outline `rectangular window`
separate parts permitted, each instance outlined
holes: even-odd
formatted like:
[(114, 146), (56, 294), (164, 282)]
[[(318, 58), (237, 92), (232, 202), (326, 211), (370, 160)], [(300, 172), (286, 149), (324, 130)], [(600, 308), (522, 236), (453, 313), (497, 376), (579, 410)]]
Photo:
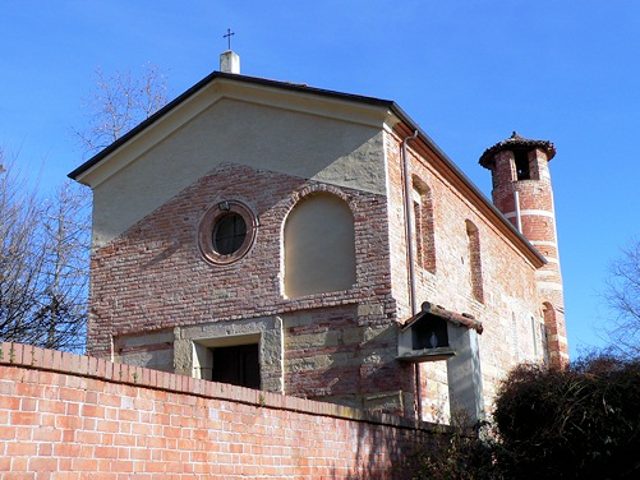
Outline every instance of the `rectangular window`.
[(197, 324), (180, 328), (179, 360), (179, 373), (205, 380), (223, 382), (255, 389), (284, 393), (284, 344), (282, 319), (278, 317), (263, 317), (255, 319), (242, 319), (233, 321), (234, 327), (230, 328), (229, 322), (219, 321), (206, 324)]

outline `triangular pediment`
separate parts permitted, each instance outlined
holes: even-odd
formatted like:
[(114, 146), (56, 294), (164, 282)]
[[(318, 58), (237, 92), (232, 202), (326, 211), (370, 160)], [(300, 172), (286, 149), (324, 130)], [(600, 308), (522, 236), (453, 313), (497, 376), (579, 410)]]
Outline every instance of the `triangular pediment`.
[(115, 173), (133, 162), (199, 117), (219, 110), (217, 103), (223, 108), (231, 102), (238, 102), (259, 107), (338, 121), (378, 129), (383, 129), (386, 123), (392, 126), (399, 120), (391, 113), (393, 102), (369, 97), (351, 95), (294, 84), (272, 81), (251, 77), (215, 72), (181, 95), (161, 110), (69, 174), (71, 178), (95, 188)]

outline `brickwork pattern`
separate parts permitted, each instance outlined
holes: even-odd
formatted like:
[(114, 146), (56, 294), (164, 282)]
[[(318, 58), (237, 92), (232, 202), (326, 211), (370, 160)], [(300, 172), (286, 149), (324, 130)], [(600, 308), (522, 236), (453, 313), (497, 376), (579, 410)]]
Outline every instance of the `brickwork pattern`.
[(130, 478), (153, 480), (256, 478), (355, 478), (390, 479), (403, 478), (401, 467), (404, 456), (428, 437), (431, 427), (426, 424), (417, 424), (405, 418), (369, 413), (349, 408), (220, 384), (143, 368), (117, 364), (91, 357), (74, 355), (17, 344), (1, 343), (0, 348), (0, 477), (4, 480), (22, 479), (115, 480)]
[[(436, 254), (435, 274), (426, 269), (416, 268), (418, 302), (428, 301), (460, 313), (470, 313), (483, 323), (484, 331), (480, 338), (480, 346), (485, 404), (490, 407), (500, 382), (519, 360), (539, 360), (535, 353), (541, 347), (534, 345), (536, 338), (531, 330), (532, 316), (542, 322), (543, 313), (536, 286), (536, 269), (525, 257), (470, 200), (456, 182), (455, 176), (436, 155), (414, 140), (408, 144), (408, 161), (412, 182), (430, 190), (433, 207), (434, 237)], [(408, 281), (402, 207), (404, 201), (401, 150), (402, 140), (411, 132), (396, 131), (387, 134), (386, 148), (389, 184), (388, 206), (393, 293), (398, 305), (399, 320), (404, 320), (410, 316)], [(421, 364), (422, 379), (423, 417), (432, 420), (446, 416), (448, 401), (446, 366), (444, 362)], [(476, 260), (476, 282), (482, 282), (483, 303), (475, 297), (471, 273), (475, 263), (470, 254), (467, 222), (471, 222), (477, 229), (479, 251)], [(477, 294), (481, 285), (475, 285)], [(518, 335), (510, 335), (514, 329)]]
[[(285, 331), (285, 392), (313, 398), (331, 398), (350, 405), (365, 402), (365, 395), (400, 391), (404, 398), (390, 410), (412, 415), (416, 404), (413, 368), (395, 360), (395, 327), (411, 316), (405, 229), (401, 144), (406, 132), (384, 132), (387, 182), (387, 196), (306, 180), (298, 177), (231, 164), (222, 164), (97, 252), (92, 259), (92, 284), (88, 350), (91, 354), (108, 359), (113, 337), (135, 334), (146, 334), (169, 328), (270, 316), (282, 317)], [(484, 326), (480, 347), (486, 404), (490, 404), (499, 383), (517, 360), (537, 360), (532, 319), (543, 319), (543, 303), (537, 288), (537, 271), (520, 248), (508, 240), (465, 183), (441, 157), (416, 140), (407, 148), (411, 182), (430, 194), (433, 238), (427, 239), (436, 255), (431, 263), (416, 267), (417, 305), (425, 300), (460, 313), (473, 314)], [(356, 283), (352, 289), (288, 299), (282, 293), (282, 230), (289, 212), (305, 196), (324, 190), (342, 197), (352, 210), (355, 225)], [(260, 220), (255, 245), (240, 262), (226, 266), (213, 266), (202, 260), (195, 240), (202, 215), (215, 203), (229, 199), (240, 200), (252, 209)], [(444, 365), (423, 366), (422, 396), (439, 406), (446, 390)], [(476, 225), (479, 242), (474, 257), (469, 247), (466, 222)]]
[[(224, 164), (175, 197), (108, 245), (93, 253), (92, 268), (91, 312), (89, 321), (88, 352), (102, 358), (110, 358), (111, 339), (133, 334), (148, 334), (176, 327), (270, 316), (282, 316), (289, 333), (296, 335), (305, 333), (296, 319), (315, 311), (313, 331), (316, 341), (314, 345), (303, 344), (288, 351), (285, 357), (286, 374), (285, 393), (317, 398), (324, 395), (347, 398), (350, 405), (354, 397), (383, 391), (412, 392), (411, 378), (404, 374), (408, 366), (395, 362), (397, 349), (389, 337), (396, 325), (395, 302), (392, 296), (389, 270), (386, 202), (382, 196), (232, 164)], [(282, 230), (288, 214), (297, 202), (317, 192), (327, 192), (339, 196), (350, 206), (354, 217), (356, 268), (356, 284), (352, 289), (288, 299), (282, 292)], [(196, 237), (202, 215), (213, 205), (225, 199), (236, 199), (248, 205), (258, 217), (259, 225), (255, 244), (243, 260), (228, 266), (214, 266), (203, 260), (197, 246)], [(343, 327), (349, 331), (340, 338), (341, 345), (326, 345), (327, 333)], [(338, 368), (349, 368), (350, 381), (339, 375)], [(335, 315), (334, 309), (345, 307), (351, 316)], [(331, 382), (314, 385), (312, 379), (320, 380), (331, 377)], [(387, 332), (379, 338), (369, 332), (379, 330)], [(304, 356), (306, 367), (300, 365), (299, 356)], [(347, 366), (348, 358), (352, 358), (353, 365)], [(296, 346), (293, 338), (289, 346)]]
[(285, 357), (286, 383), (289, 387), (288, 394), (320, 399), (328, 397), (341, 398), (341, 403), (359, 407), (364, 407), (362, 392), (378, 396), (400, 391), (412, 391), (410, 366), (396, 361), (397, 351), (397, 331), (395, 323), (369, 324), (364, 329), (357, 314), (357, 309), (354, 305), (307, 311), (303, 316), (300, 312), (283, 317), (285, 328)]

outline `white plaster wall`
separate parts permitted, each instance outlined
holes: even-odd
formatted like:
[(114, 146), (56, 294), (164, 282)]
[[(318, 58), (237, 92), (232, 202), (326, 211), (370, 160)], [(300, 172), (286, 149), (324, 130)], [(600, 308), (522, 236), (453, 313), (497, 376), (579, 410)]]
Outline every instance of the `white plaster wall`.
[[(381, 129), (372, 126), (338, 120), (300, 111), (287, 110), (242, 101), (223, 98), (188, 121), (127, 165), (100, 182), (94, 182), (94, 247), (101, 247), (185, 188), (223, 162), (237, 163), (378, 193), (385, 194), (385, 179)], [(142, 135), (154, 135), (150, 131)]]

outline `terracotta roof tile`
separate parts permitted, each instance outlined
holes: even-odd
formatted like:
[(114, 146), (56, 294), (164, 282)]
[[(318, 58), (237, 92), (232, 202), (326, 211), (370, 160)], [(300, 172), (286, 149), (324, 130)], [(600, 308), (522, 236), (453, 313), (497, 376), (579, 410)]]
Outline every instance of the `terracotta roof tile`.
[(485, 150), (479, 160), (480, 165), (490, 169), (494, 162), (494, 158), (497, 153), (506, 150), (519, 150), (542, 149), (547, 155), (549, 161), (555, 156), (556, 150), (554, 144), (549, 141), (527, 139), (522, 137), (516, 132), (514, 131), (511, 136), (507, 139), (497, 143), (491, 147)]

